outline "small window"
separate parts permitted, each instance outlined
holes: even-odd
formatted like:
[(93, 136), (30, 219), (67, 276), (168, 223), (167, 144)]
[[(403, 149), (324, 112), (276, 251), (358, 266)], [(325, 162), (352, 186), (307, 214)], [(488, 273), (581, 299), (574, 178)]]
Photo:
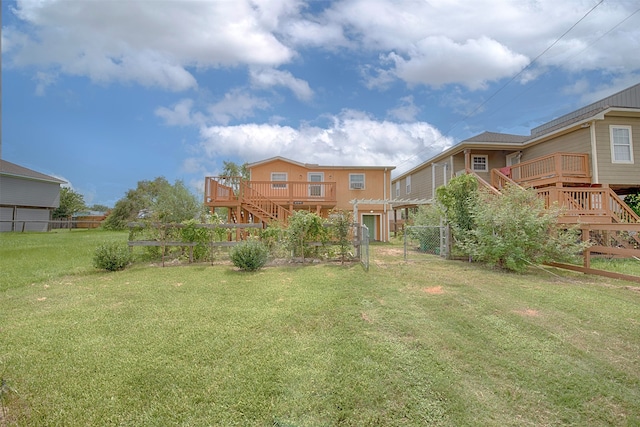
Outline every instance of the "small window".
[(400, 181), (397, 181), (395, 187), (395, 197), (398, 198), (400, 197)]
[(488, 170), (488, 156), (484, 155), (479, 155), (481, 156), (473, 156), (472, 159), (472, 170), (475, 172), (487, 172)]
[[(271, 173), (271, 181), (273, 182), (282, 181), (286, 182), (287, 180), (287, 173), (274, 172), (276, 173)], [(272, 188), (275, 189), (284, 189), (288, 188), (286, 183), (279, 184), (281, 183), (272, 183)]]
[(634, 163), (633, 154), (633, 147), (631, 130), (631, 126), (610, 126), (611, 151), (612, 155), (612, 163), (627, 163), (632, 164)]
[(411, 176), (407, 176), (406, 179), (406, 193), (407, 195), (411, 193)]
[(349, 187), (352, 191), (354, 189), (358, 189), (360, 190), (365, 188), (365, 178), (364, 174), (350, 174), (349, 177)]

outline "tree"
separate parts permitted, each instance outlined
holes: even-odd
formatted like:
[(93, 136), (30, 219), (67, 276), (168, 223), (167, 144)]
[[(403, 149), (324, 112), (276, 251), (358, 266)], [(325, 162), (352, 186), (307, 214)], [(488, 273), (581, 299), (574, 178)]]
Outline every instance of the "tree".
[(179, 223), (183, 221), (200, 217), (203, 213), (203, 206), (193, 193), (189, 191), (182, 181), (176, 181), (173, 186), (169, 185), (161, 188), (157, 196), (150, 206), (151, 212), (151, 218), (163, 223)]
[(249, 178), (249, 171), (247, 167), (248, 164), (246, 162), (241, 165), (239, 165), (232, 161), (223, 161), (223, 167), (221, 175), (223, 176), (236, 177), (241, 177), (246, 180), (250, 179)]
[(178, 223), (188, 219), (197, 218), (204, 212), (204, 208), (195, 195), (188, 190), (181, 180), (172, 185), (163, 177), (159, 177), (152, 181), (139, 181), (136, 189), (127, 191), (125, 197), (119, 200), (110, 214), (105, 220), (104, 227), (108, 229), (125, 229), (128, 223), (140, 219), (168, 223)]
[(72, 217), (72, 215), (86, 209), (83, 195), (68, 187), (62, 187), (60, 191), (60, 206), (54, 210), (52, 216), (55, 219), (64, 219)]
[(163, 177), (159, 177), (152, 181), (144, 180), (137, 183), (136, 189), (128, 190), (125, 196), (117, 202), (113, 210), (104, 222), (103, 226), (108, 229), (126, 229), (128, 223), (138, 218), (139, 213), (145, 210), (150, 211), (162, 188), (170, 186), (170, 183)]
[(109, 211), (110, 208), (108, 206), (100, 204), (95, 204), (87, 207), (89, 210), (101, 212), (105, 212)]

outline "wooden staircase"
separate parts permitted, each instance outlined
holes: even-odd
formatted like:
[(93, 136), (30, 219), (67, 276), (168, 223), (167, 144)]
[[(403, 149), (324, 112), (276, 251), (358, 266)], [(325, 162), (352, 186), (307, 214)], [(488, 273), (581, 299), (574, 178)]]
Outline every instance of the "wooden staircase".
[(492, 169), (490, 184), (475, 174), (480, 184), (498, 194), (507, 185), (516, 185), (522, 187), (535, 188), (539, 195), (545, 202), (545, 206), (549, 207), (555, 204), (563, 208), (563, 214), (559, 222), (568, 223), (580, 223), (609, 224), (613, 223), (632, 224), (640, 223), (640, 218), (610, 187), (592, 186), (588, 165), (588, 155), (576, 153), (557, 153), (501, 169)]

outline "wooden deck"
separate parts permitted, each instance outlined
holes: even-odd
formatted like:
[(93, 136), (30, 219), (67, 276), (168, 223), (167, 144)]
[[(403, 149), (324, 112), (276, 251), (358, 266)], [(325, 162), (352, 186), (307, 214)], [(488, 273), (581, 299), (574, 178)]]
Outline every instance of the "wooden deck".
[(640, 223), (640, 218), (614, 191), (607, 187), (591, 187), (591, 176), (589, 172), (589, 159), (587, 154), (573, 153), (555, 153), (508, 167), (491, 170), (491, 186), (499, 191), (508, 184), (531, 188), (535, 188), (547, 207), (555, 205), (559, 206), (564, 210), (559, 222), (568, 223), (591, 223), (595, 224), (620, 223)]
[(573, 153), (555, 153), (551, 155), (545, 156), (504, 168), (505, 175), (512, 180), (522, 186), (537, 188), (550, 185), (563, 186), (566, 184), (574, 185), (579, 184), (591, 184), (591, 177), (589, 165), (589, 157), (587, 154)]
[(205, 205), (212, 208), (219, 207), (229, 208), (231, 212), (230, 218), (236, 222), (246, 222), (249, 215), (264, 222), (275, 221), (286, 221), (293, 210), (307, 208), (311, 210), (328, 209), (336, 207), (336, 182), (284, 181), (248, 181), (238, 177), (206, 177), (204, 199)]

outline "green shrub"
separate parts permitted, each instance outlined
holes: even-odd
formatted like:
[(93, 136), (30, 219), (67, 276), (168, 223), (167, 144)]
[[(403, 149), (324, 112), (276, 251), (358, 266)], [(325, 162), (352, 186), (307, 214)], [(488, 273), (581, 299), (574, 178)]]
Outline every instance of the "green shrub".
[(247, 240), (232, 248), (229, 255), (234, 266), (246, 271), (255, 271), (263, 267), (267, 263), (269, 253), (267, 247), (261, 242), (257, 240)]
[(589, 245), (580, 241), (579, 230), (572, 228), (564, 228), (559, 226), (557, 221), (561, 211), (556, 207), (546, 209), (543, 200), (539, 198), (534, 190), (507, 185), (499, 197), (487, 192), (481, 192), (479, 202), (470, 208), (476, 227), (469, 232), (468, 238), (463, 242), (463, 246), (474, 259), (485, 263), (516, 272), (524, 272), (530, 265), (556, 261), (557, 262), (577, 261), (576, 256)]
[(131, 254), (127, 246), (119, 242), (107, 242), (109, 243), (104, 243), (97, 247), (93, 259), (93, 263), (96, 268), (103, 269), (110, 271), (115, 271), (124, 269), (131, 261)]

